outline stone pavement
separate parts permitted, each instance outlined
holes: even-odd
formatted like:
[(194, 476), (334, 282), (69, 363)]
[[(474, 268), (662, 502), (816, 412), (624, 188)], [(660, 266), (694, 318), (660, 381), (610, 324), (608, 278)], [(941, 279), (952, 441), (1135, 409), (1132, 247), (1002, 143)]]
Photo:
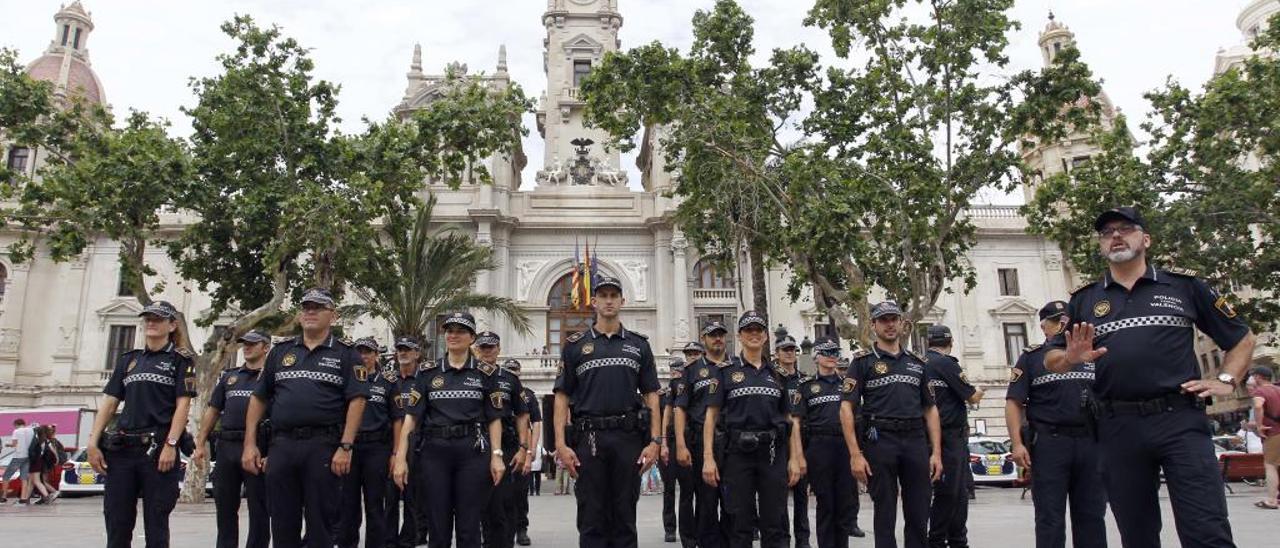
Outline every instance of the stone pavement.
[[(48, 506), (14, 507), (11, 503), (0, 508), (0, 537), (10, 546), (24, 545), (44, 548), (98, 546), (105, 544), (101, 497), (61, 499)], [(1021, 489), (981, 488), (970, 512), (970, 542), (974, 546), (1034, 547), (1033, 510), (1030, 498), (1020, 500)], [(1257, 510), (1252, 504), (1261, 496), (1262, 489), (1233, 483), (1235, 494), (1227, 494), (1235, 537), (1239, 548), (1276, 546), (1276, 535), (1280, 533), (1280, 511)], [(531, 535), (535, 547), (576, 547), (573, 498), (568, 496), (543, 495), (531, 498)], [(211, 501), (197, 505), (179, 505), (171, 519), (172, 545), (188, 548), (212, 546), (214, 538), (214, 509)], [(662, 543), (661, 496), (644, 496), (639, 503), (640, 548), (673, 548), (679, 545)], [(1165, 526), (1163, 536), (1164, 546), (1178, 546), (1167, 496), (1162, 492), (1161, 506)], [(870, 500), (863, 494), (860, 524), (870, 532)], [(1109, 518), (1110, 546), (1120, 547), (1118, 534)], [(850, 540), (853, 548), (873, 545), (869, 538)], [(143, 546), (142, 523), (139, 516), (135, 546)], [(246, 531), (243, 509), (241, 535)]]

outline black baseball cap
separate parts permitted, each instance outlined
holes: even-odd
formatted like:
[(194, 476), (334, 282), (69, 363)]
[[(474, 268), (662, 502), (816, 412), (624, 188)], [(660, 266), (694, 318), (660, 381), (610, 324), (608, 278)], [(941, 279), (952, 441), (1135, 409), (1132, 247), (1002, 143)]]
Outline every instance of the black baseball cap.
[(621, 282), (617, 278), (605, 276), (601, 276), (596, 279), (592, 288), (593, 293), (604, 287), (612, 287), (617, 289), (620, 293), (624, 291)]
[(415, 337), (403, 336), (396, 339), (394, 346), (397, 350), (401, 349), (416, 350), (420, 350), (421, 348)]
[(952, 340), (952, 332), (947, 326), (941, 325), (929, 325), (926, 331), (926, 336), (928, 344), (949, 344)]
[(1264, 366), (1254, 366), (1250, 371), (1250, 375), (1256, 375), (1264, 378), (1270, 380), (1274, 380), (1275, 376), (1274, 372), (1271, 368)]
[(372, 337), (365, 337), (356, 340), (354, 345), (356, 349), (367, 349), (376, 352), (380, 349), (380, 347), (376, 340)]
[(511, 371), (516, 372), (520, 372), (522, 368), (522, 363), (515, 359), (508, 359), (503, 363), (502, 367)]
[(318, 304), (331, 309), (336, 307), (336, 303), (330, 291), (322, 288), (311, 288), (306, 291), (299, 304), (311, 303)]
[(682, 352), (687, 353), (694, 352), (701, 353), (705, 352), (705, 347), (701, 343), (695, 342), (690, 342), (683, 346)]
[(256, 343), (271, 343), (271, 337), (261, 330), (252, 330), (237, 338), (237, 342), (242, 343), (247, 343), (251, 344)]
[(500, 337), (495, 332), (489, 331), (483, 331), (478, 334), (475, 344), (478, 346), (498, 346), (500, 343)]
[(454, 312), (442, 322), (442, 329), (446, 328), (450, 325), (459, 325), (469, 330), (472, 334), (476, 334), (476, 325), (474, 317), (470, 313), (464, 312)]
[(138, 315), (140, 317), (150, 315), (171, 320), (177, 318), (177, 312), (175, 307), (167, 301), (156, 301), (144, 308)]
[(1059, 300), (1055, 300), (1048, 303), (1039, 310), (1038, 316), (1041, 321), (1062, 316), (1066, 313), (1067, 303)]
[(884, 301), (873, 306), (871, 310), (871, 318), (873, 321), (882, 317), (891, 315), (902, 316), (902, 310), (896, 302), (892, 301)]
[(838, 342), (834, 337), (825, 336), (820, 338), (814, 343), (813, 351), (818, 354), (828, 356), (835, 356), (839, 354), (840, 350)]
[(729, 333), (728, 332), (727, 328), (721, 321), (711, 321), (702, 328), (702, 336), (710, 335), (717, 332)]
[(741, 331), (746, 328), (753, 325), (757, 325), (764, 329), (768, 330), (768, 324), (765, 317), (753, 310), (748, 310), (741, 315), (738, 324), (738, 330)]
[(798, 348), (795, 338), (789, 335), (777, 341), (775, 346), (777, 350), (788, 349), (793, 349)]
[(1135, 207), (1129, 206), (1122, 206), (1110, 209), (1100, 214), (1096, 219), (1094, 225), (1095, 231), (1099, 231), (1108, 223), (1112, 221), (1119, 220), (1130, 222), (1146, 231), (1146, 223)]

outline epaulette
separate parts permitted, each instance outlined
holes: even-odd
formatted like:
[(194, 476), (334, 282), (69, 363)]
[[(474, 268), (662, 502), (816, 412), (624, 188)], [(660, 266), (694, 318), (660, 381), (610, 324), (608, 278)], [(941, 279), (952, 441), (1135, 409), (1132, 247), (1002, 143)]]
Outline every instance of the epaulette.
[(487, 376), (491, 376), (495, 371), (499, 369), (498, 367), (491, 364), (486, 363), (482, 363), (477, 365), (477, 369)]
[(574, 333), (567, 337), (566, 341), (572, 343), (576, 342), (581, 339), (585, 335), (585, 331), (580, 331)]
[(866, 349), (861, 349), (854, 353), (851, 359), (859, 359), (869, 355), (871, 355), (871, 351)]
[(1195, 278), (1199, 277), (1200, 275), (1197, 271), (1189, 269), (1174, 267), (1169, 267), (1161, 269), (1169, 273), (1186, 277), (1190, 277)]
[(395, 384), (399, 381), (397, 374), (390, 370), (382, 370), (383, 378), (390, 383)]
[(645, 340), (648, 340), (649, 338), (648, 336), (642, 333), (633, 331), (629, 331), (627, 332), (635, 335)]
[(908, 349), (904, 351), (906, 354), (919, 360), (923, 362), (928, 361), (923, 357), (912, 349)]
[(343, 337), (338, 339), (339, 342), (348, 347), (354, 347), (354, 341), (347, 337)]
[(1073, 295), (1079, 292), (1084, 289), (1089, 287), (1097, 283), (1095, 279), (1081, 284), (1069, 291), (1069, 294)]
[(1023, 351), (1026, 352), (1031, 352), (1035, 351), (1039, 349), (1044, 345), (1042, 344), (1036, 344), (1025, 347)]
[(195, 357), (195, 354), (190, 350), (184, 347), (178, 346), (180, 347), (175, 347), (175, 352), (179, 355), (186, 358), (190, 359)]

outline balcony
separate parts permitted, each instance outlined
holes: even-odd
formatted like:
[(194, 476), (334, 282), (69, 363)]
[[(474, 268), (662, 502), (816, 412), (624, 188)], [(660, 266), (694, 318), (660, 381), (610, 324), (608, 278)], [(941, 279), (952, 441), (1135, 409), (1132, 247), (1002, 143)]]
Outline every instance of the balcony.
[(692, 295), (694, 305), (710, 305), (735, 306), (737, 301), (737, 294), (735, 289), (731, 288), (718, 288), (714, 289), (694, 289)]

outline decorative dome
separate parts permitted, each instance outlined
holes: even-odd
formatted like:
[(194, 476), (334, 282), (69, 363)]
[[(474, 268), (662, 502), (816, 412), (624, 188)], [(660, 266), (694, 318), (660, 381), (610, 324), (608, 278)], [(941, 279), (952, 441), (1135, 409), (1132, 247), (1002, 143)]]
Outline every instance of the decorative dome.
[(1045, 33), (1066, 28), (1063, 24), (1056, 21), (1056, 17), (1054, 13), (1050, 10), (1048, 17), (1048, 22), (1043, 32)]
[(88, 38), (94, 27), (91, 16), (77, 0), (70, 5), (62, 7), (54, 16), (55, 34), (44, 54), (27, 66), (27, 73), (34, 79), (54, 83), (56, 94), (65, 98), (79, 97), (92, 103), (103, 104), (105, 99), (101, 83), (90, 65), (87, 44)]

